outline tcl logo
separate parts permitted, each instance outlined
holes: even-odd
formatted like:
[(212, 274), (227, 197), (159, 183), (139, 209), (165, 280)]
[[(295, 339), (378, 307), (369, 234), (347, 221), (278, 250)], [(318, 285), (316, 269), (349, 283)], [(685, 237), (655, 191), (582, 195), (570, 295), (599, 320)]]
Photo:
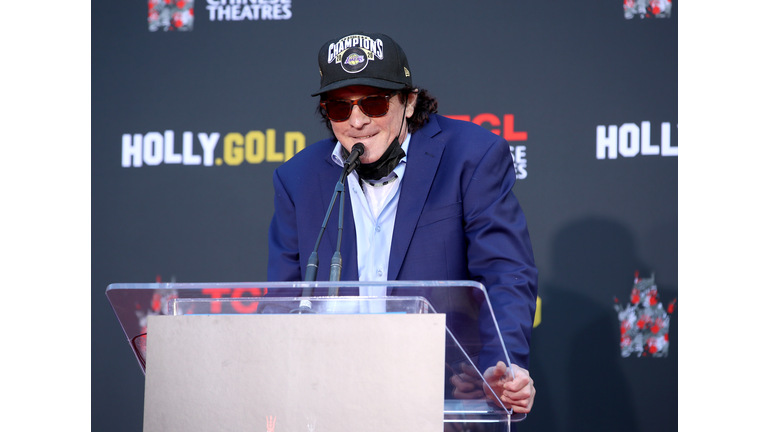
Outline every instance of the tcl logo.
[(528, 136), (526, 131), (514, 131), (514, 114), (503, 114), (503, 122), (496, 115), (489, 113), (482, 113), (473, 117), (466, 115), (446, 115), (445, 117), (459, 120), (470, 121), (474, 123), (485, 127), (486, 123), (490, 126), (489, 130), (496, 135), (502, 135), (502, 129), (503, 131), (503, 138), (508, 141), (527, 141)]
[[(458, 120), (469, 121), (484, 127), (497, 135), (502, 136), (507, 141), (527, 141), (529, 135), (524, 131), (515, 131), (514, 118), (514, 114), (504, 114), (501, 119), (496, 115), (489, 113), (482, 113), (472, 117), (469, 115), (447, 115), (446, 117)], [(527, 147), (524, 145), (514, 145), (510, 143), (509, 148), (515, 164), (516, 178), (520, 180), (527, 178), (528, 174), (527, 155)]]

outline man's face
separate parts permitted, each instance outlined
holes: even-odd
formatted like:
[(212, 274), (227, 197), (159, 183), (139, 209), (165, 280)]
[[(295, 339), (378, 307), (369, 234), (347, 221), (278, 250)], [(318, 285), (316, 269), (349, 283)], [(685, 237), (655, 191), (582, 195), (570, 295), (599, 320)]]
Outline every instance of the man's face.
[[(332, 128), (335, 136), (347, 151), (351, 151), (352, 146), (359, 142), (363, 143), (366, 149), (365, 153), (361, 158), (362, 163), (371, 163), (377, 161), (383, 154), (394, 139), (400, 134), (400, 144), (406, 138), (407, 121), (403, 121), (403, 115), (404, 109), (406, 119), (413, 116), (416, 94), (412, 92), (409, 96), (407, 106), (402, 103), (399, 95), (395, 95), (389, 99), (389, 110), (383, 117), (369, 117), (360, 110), (359, 106), (354, 105), (350, 116), (347, 120), (338, 122), (331, 121)], [(366, 86), (351, 86), (327, 92), (327, 100), (356, 100), (366, 96), (391, 94), (392, 90), (383, 89)]]

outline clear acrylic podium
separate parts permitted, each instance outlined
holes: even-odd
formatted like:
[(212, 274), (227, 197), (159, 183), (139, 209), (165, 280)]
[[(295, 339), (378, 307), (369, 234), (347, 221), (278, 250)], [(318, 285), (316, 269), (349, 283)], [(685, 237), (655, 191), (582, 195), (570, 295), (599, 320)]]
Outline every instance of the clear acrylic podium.
[[(483, 285), (473, 281), (388, 281), (382, 282), (184, 283), (114, 284), (108, 286), (106, 293), (141, 368), (146, 373), (146, 344), (148, 315), (229, 314), (283, 314), (298, 313), (321, 314), (366, 314), (370, 313), (413, 314), (441, 313), (446, 315), (444, 418), (447, 428), (451, 422), (463, 430), (462, 422), (476, 431), (481, 424), (487, 425), (482, 430), (505, 431), (511, 429), (511, 424), (525, 419), (526, 415), (503, 408), (498, 396), (484, 389), (482, 372), (500, 360), (509, 365), (510, 361), (487, 293)], [(387, 295), (373, 296), (360, 296), (360, 287), (376, 290)], [(458, 391), (455, 382), (474, 384), (474, 390)], [(329, 290), (338, 290), (338, 296), (328, 296)], [(310, 288), (312, 292), (310, 297), (303, 296)]]

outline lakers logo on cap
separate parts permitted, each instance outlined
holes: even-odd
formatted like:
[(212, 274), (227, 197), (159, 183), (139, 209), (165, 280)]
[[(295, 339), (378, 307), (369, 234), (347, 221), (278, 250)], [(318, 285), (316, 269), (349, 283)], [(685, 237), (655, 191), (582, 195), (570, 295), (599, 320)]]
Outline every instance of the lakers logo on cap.
[(345, 64), (354, 66), (364, 61), (365, 61), (365, 57), (356, 53), (353, 53), (347, 57), (347, 59), (345, 62)]
[(347, 73), (356, 73), (362, 71), (368, 65), (368, 57), (363, 49), (354, 47), (345, 51), (342, 56), (341, 66)]

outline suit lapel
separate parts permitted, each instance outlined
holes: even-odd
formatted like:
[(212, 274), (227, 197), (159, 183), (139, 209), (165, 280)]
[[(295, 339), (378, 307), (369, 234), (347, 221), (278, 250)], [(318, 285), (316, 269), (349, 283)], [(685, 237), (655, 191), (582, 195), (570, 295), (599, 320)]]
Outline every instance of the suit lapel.
[(441, 131), (436, 119), (433, 115), (430, 122), (412, 136), (408, 152), (405, 175), (402, 182), (389, 259), (388, 279), (393, 280), (397, 279), (419, 218), (421, 214), (436, 174), (444, 149), (444, 143), (432, 138)]

